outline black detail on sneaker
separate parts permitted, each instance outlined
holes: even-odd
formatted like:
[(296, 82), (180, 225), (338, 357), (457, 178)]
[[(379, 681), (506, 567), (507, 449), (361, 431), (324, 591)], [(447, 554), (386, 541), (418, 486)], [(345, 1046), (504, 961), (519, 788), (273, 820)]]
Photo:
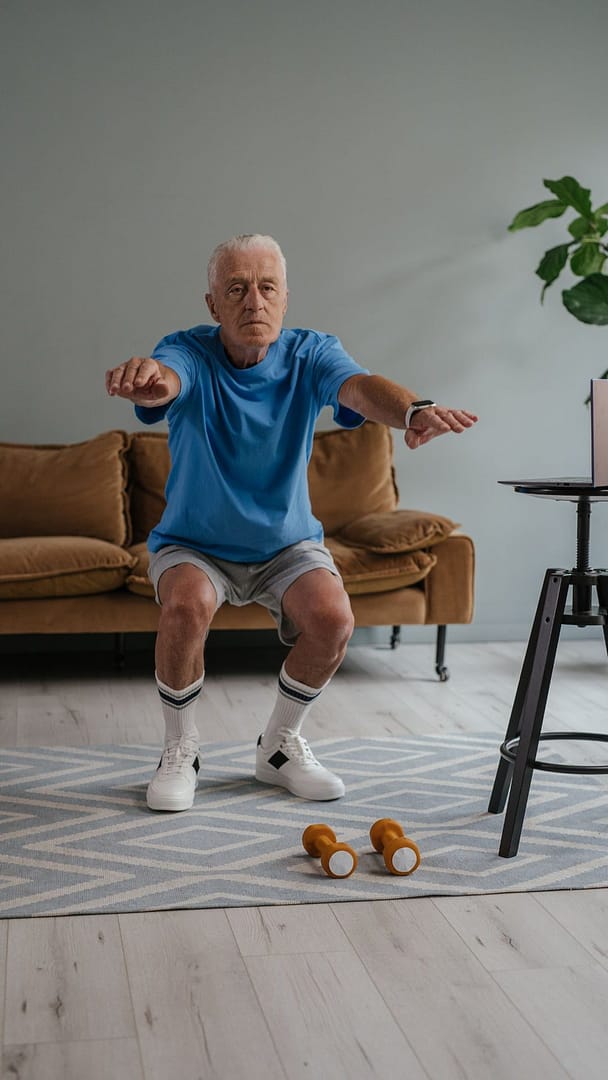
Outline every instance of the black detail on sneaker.
[(262, 735), (261, 733), (257, 741), (257, 744), (256, 744), (258, 747), (262, 745)]
[[(197, 774), (200, 768), (200, 763), (199, 758), (197, 755), (192, 762), (192, 766)], [(158, 771), (162, 765), (163, 761), (162, 755), (156, 770)]]
[(268, 764), (272, 765), (275, 769), (279, 770), (289, 759), (281, 750), (277, 750), (268, 760)]

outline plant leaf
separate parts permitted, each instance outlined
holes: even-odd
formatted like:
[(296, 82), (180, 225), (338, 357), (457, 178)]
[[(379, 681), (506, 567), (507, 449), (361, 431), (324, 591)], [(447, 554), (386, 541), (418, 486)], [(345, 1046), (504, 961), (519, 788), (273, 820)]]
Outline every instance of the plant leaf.
[(573, 207), (577, 212), (588, 220), (592, 220), (593, 214), (591, 203), (591, 190), (583, 188), (575, 178), (569, 176), (565, 176), (558, 180), (543, 180), (543, 184), (563, 203)]
[(570, 258), (570, 266), (573, 273), (581, 277), (585, 277), (602, 270), (606, 257), (600, 250), (599, 244), (595, 243), (586, 243), (577, 248)]
[(594, 228), (597, 235), (604, 236), (608, 230), (608, 219), (597, 215), (596, 212), (595, 219), (595, 224)]
[(606, 203), (596, 209), (595, 214), (596, 217), (601, 215), (608, 214), (608, 203)]
[(558, 200), (548, 200), (536, 204), (519, 212), (508, 227), (508, 231), (516, 231), (523, 228), (537, 226), (547, 219), (560, 217), (566, 210), (566, 204)]
[(562, 291), (562, 298), (564, 305), (570, 313), (580, 321), (588, 324), (601, 325), (608, 325), (608, 276), (600, 273), (594, 273), (580, 281), (573, 288)]
[(548, 250), (544, 255), (535, 272), (546, 284), (542, 294), (541, 301), (544, 297), (544, 293), (546, 289), (559, 275), (566, 264), (569, 252), (569, 244), (562, 244)]
[(568, 226), (568, 230), (575, 239), (580, 240), (584, 236), (591, 232), (591, 228), (587, 219), (583, 217), (576, 217)]

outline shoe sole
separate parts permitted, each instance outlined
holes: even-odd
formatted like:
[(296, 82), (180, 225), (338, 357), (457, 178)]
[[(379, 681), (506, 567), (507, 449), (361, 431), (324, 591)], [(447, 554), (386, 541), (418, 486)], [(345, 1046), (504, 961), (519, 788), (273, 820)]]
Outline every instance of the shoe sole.
[(332, 801), (342, 797), (345, 793), (344, 783), (340, 782), (340, 788), (336, 788), (332, 793), (328, 793), (326, 788), (323, 793), (311, 793), (310, 789), (306, 794), (298, 790), (288, 782), (288, 777), (282, 777), (275, 769), (271, 767), (271, 771), (266, 772), (263, 766), (257, 766), (255, 776), (257, 781), (268, 785), (282, 787), (297, 797), (311, 801)]
[(148, 808), (155, 811), (178, 812), (190, 809), (194, 803), (194, 793), (191, 799), (187, 804), (182, 800), (162, 798), (146, 797), (146, 800)]

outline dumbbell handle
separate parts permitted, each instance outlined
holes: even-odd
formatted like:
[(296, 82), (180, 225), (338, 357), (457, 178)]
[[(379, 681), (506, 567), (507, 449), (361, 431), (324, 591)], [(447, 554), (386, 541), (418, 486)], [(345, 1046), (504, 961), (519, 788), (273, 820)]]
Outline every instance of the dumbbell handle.
[(404, 838), (405, 839), (402, 829), (388, 826), (383, 829), (383, 845), (386, 845), (387, 841), (399, 838), (399, 839)]
[(321, 858), (321, 864), (325, 872), (331, 877), (343, 878), (352, 875), (357, 865), (357, 855), (349, 845), (337, 842), (335, 835), (327, 826), (311, 826), (303, 833), (303, 844), (308, 853)]

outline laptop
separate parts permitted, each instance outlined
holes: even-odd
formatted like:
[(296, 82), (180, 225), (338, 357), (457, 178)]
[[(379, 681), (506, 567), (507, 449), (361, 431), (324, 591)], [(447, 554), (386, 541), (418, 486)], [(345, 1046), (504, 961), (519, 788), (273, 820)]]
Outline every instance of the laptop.
[(608, 485), (608, 380), (602, 379), (591, 379), (591, 445), (592, 483), (594, 487)]

